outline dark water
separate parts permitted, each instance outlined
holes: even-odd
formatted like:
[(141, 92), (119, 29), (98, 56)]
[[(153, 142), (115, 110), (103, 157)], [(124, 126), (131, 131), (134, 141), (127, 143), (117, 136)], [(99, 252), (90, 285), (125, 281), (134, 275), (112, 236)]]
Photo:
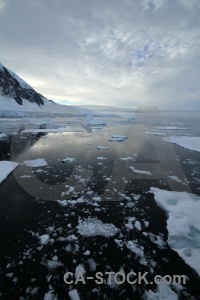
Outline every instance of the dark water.
[[(105, 118), (107, 125), (88, 125), (84, 118), (71, 118), (57, 117), (53, 119), (54, 128), (69, 125), (72, 131), (64, 133), (26, 134), (16, 135), (6, 142), (1, 143), (1, 158), (20, 162), (20, 166), (0, 185), (0, 216), (1, 220), (0, 233), (0, 256), (1, 260), (0, 279), (0, 299), (44, 299), (44, 295), (49, 291), (59, 299), (69, 299), (68, 292), (72, 289), (77, 289), (81, 299), (141, 299), (147, 289), (155, 290), (156, 284), (129, 285), (127, 282), (117, 286), (109, 286), (106, 281), (101, 285), (96, 284), (94, 280), (87, 280), (85, 285), (81, 283), (68, 286), (63, 282), (63, 276), (66, 271), (74, 273), (77, 266), (83, 264), (88, 276), (94, 276), (88, 260), (93, 259), (96, 264), (96, 272), (112, 271), (117, 272), (122, 268), (127, 275), (130, 271), (148, 273), (148, 282), (152, 281), (155, 274), (166, 275), (186, 274), (189, 278), (184, 289), (179, 295), (179, 299), (199, 299), (200, 278), (167, 244), (168, 233), (166, 227), (167, 216), (155, 203), (153, 194), (149, 192), (151, 186), (168, 190), (185, 191), (200, 195), (200, 174), (199, 170), (200, 154), (163, 141), (159, 136), (144, 134), (156, 126), (172, 126), (190, 128), (176, 131), (168, 131), (167, 135), (189, 135), (200, 136), (199, 112), (184, 113), (180, 112), (161, 112), (156, 108), (141, 107), (134, 113), (127, 111), (120, 112), (116, 109), (118, 116), (109, 116)], [(102, 236), (86, 237), (79, 234), (76, 227), (79, 221), (90, 217), (97, 218), (104, 223), (114, 224), (119, 230), (116, 236), (108, 238)], [(126, 247), (126, 242), (131, 240), (135, 241), (144, 254), (146, 263), (142, 262), (141, 258)], [(142, 223), (142, 230), (128, 230), (125, 226), (129, 217), (134, 217)], [(22, 161), (43, 158), (47, 161), (47, 166), (31, 167), (24, 165)], [(145, 231), (162, 237), (164, 247), (159, 247), (142, 233)], [(84, 197), (86, 202), (63, 207), (54, 200), (75, 200)], [(71, 252), (67, 252), (65, 248), (70, 243), (66, 240), (60, 241), (59, 237), (65, 238), (73, 233), (78, 239), (71, 243)], [(38, 236), (48, 233), (52, 241), (41, 247)], [(112, 135), (124, 135), (129, 138), (121, 142), (108, 142)], [(49, 269), (47, 262), (56, 256), (60, 264), (57, 268)], [(151, 176), (134, 172), (129, 167), (150, 172)], [(61, 160), (68, 157), (76, 158), (75, 162), (63, 164)], [(186, 185), (168, 179), (172, 175), (179, 177)], [(124, 242), (122, 246), (116, 245), (115, 238)], [(97, 146), (109, 147), (109, 150), (98, 150)], [(95, 202), (93, 197), (101, 196), (101, 202)], [(86, 250), (90, 251), (89, 257), (83, 254)], [(45, 128), (52, 128), (52, 124), (47, 124)], [(131, 160), (120, 160), (130, 156)], [(145, 221), (150, 223), (145, 228)], [(102, 156), (107, 159), (96, 159)]]

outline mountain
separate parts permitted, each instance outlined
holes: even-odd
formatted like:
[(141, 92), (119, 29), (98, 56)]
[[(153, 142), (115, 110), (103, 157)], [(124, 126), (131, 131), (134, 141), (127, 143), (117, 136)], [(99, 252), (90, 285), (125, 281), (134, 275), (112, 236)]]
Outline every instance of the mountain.
[(55, 113), (76, 114), (80, 115), (82, 113), (78, 107), (74, 107), (69, 105), (62, 105), (54, 103), (52, 100), (49, 100), (42, 95), (36, 92), (32, 87), (16, 74), (5, 67), (0, 63), (0, 111), (27, 112), (34, 112)]
[(15, 99), (15, 100), (19, 105), (23, 105), (23, 99), (25, 99), (32, 103), (36, 103), (39, 106), (44, 105), (44, 97), (40, 94), (38, 93), (29, 85), (26, 82), (13, 72), (4, 67), (1, 63), (0, 65), (0, 92), (2, 96), (6, 96)]

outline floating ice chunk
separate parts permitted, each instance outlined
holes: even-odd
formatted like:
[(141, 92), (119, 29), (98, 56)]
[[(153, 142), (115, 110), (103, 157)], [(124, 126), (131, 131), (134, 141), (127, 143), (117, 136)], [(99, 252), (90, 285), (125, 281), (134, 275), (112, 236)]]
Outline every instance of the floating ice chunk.
[(88, 259), (88, 261), (87, 261), (89, 265), (90, 269), (91, 272), (95, 272), (96, 270), (96, 264), (94, 260), (92, 259)]
[(45, 159), (41, 158), (37, 158), (39, 159), (29, 160), (27, 160), (22, 163), (23, 164), (27, 166), (34, 167), (40, 167), (48, 165)]
[(138, 247), (135, 241), (134, 242), (132, 241), (127, 241), (126, 243), (126, 247), (132, 252), (133, 252), (139, 256), (140, 257), (144, 257), (144, 253), (143, 250)]
[(48, 271), (53, 272), (59, 267), (62, 266), (62, 263), (56, 261), (50, 260), (48, 260), (47, 263), (47, 267)]
[(92, 197), (92, 200), (98, 202), (102, 201), (101, 200), (101, 197), (99, 196), (96, 196)]
[(90, 251), (88, 250), (87, 250), (82, 254), (88, 256), (90, 255)]
[(182, 147), (187, 148), (187, 149), (196, 151), (200, 152), (200, 137), (196, 137), (180, 136), (173, 136), (169, 137), (166, 137), (162, 139), (165, 141), (175, 143), (181, 146)]
[(195, 195), (184, 192), (175, 192), (163, 190), (156, 188), (151, 187), (150, 191), (154, 193), (156, 202), (160, 207), (166, 211), (168, 217), (167, 224), (168, 233), (169, 233), (168, 239), (168, 243), (172, 249), (174, 249), (184, 260), (189, 266), (196, 270), (196, 271), (200, 276), (200, 262), (199, 258), (200, 238), (200, 220), (199, 216), (200, 208), (200, 197)]
[(131, 157), (123, 157), (121, 158), (120, 159), (120, 160), (127, 161), (133, 160), (133, 158)]
[(97, 149), (100, 150), (109, 150), (109, 147), (99, 146), (97, 146)]
[(43, 245), (47, 245), (49, 243), (50, 239), (50, 238), (48, 234), (43, 234), (45, 235), (39, 236), (40, 244)]
[(55, 296), (52, 291), (48, 291), (50, 292), (45, 293), (44, 298), (44, 300), (54, 300), (55, 298)]
[(71, 300), (80, 300), (80, 298), (78, 294), (78, 291), (75, 289), (70, 291), (69, 290), (68, 294)]
[(0, 140), (5, 140), (7, 137), (7, 135), (3, 133), (1, 133), (0, 136)]
[(151, 241), (159, 246), (159, 248), (164, 249), (166, 245), (165, 241), (164, 241), (162, 236), (159, 235), (157, 236), (152, 233), (149, 233), (148, 235)]
[(77, 238), (73, 233), (71, 236), (70, 234), (67, 238), (68, 241), (70, 242), (74, 242), (78, 239)]
[(178, 300), (178, 295), (176, 293), (171, 290), (170, 286), (164, 283), (161, 283), (157, 285), (157, 290), (158, 291), (154, 292), (150, 290), (145, 292), (142, 298), (142, 299), (147, 300)]
[(2, 183), (9, 175), (19, 164), (15, 162), (9, 161), (0, 161), (0, 183)]
[(190, 130), (190, 128), (179, 127), (171, 126), (159, 126), (157, 127), (156, 127), (152, 130)]
[(117, 135), (112, 135), (112, 138), (107, 141), (111, 141), (112, 143), (112, 141), (116, 142), (125, 141), (125, 139), (128, 139), (127, 136)]
[(95, 218), (90, 218), (83, 221), (80, 221), (78, 226), (77, 227), (79, 233), (84, 236), (88, 237), (92, 236), (101, 235), (108, 238), (114, 236), (118, 231), (118, 229), (112, 224), (103, 223), (103, 222)]
[(150, 135), (163, 136), (167, 135), (165, 134), (167, 133), (153, 131), (149, 131), (151, 132), (144, 132), (145, 134)]
[(59, 205), (64, 207), (68, 205), (68, 201), (66, 200), (57, 200), (57, 202)]
[(106, 160), (108, 159), (102, 156), (100, 157), (95, 158), (98, 160)]
[(151, 175), (152, 175), (152, 173), (148, 171), (140, 170), (135, 169), (135, 167), (131, 167), (130, 165), (130, 169), (136, 173), (138, 174)]
[(141, 231), (141, 224), (138, 220), (134, 222), (136, 223), (134, 225), (137, 230)]
[(76, 267), (75, 272), (75, 278), (78, 278), (80, 274), (85, 275), (86, 273), (86, 271), (83, 265), (81, 264), (80, 264)]
[(76, 159), (74, 158), (68, 157), (64, 159), (62, 159), (62, 163), (71, 163), (76, 162)]

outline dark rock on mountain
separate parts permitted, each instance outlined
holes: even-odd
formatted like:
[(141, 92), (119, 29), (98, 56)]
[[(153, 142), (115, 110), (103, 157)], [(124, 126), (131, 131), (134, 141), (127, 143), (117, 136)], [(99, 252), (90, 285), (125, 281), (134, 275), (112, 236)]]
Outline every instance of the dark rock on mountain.
[(19, 105), (23, 105), (23, 99), (25, 99), (32, 103), (36, 103), (39, 106), (43, 106), (45, 97), (38, 93), (30, 86), (27, 83), (14, 73), (6, 68), (1, 64), (0, 65), (0, 93), (2, 96), (6, 96), (15, 99), (15, 100)]

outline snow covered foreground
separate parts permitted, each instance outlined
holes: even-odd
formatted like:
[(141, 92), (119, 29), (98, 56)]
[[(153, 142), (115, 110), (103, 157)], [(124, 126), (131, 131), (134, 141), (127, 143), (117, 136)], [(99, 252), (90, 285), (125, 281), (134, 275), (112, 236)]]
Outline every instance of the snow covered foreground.
[(0, 183), (2, 183), (9, 175), (19, 164), (15, 162), (9, 161), (0, 161)]
[(163, 209), (164, 209), (168, 216), (167, 225), (168, 232), (169, 234), (168, 239), (168, 243), (170, 247), (178, 253), (189, 266), (196, 270), (196, 271), (200, 276), (200, 262), (199, 258), (200, 250), (200, 220), (199, 216), (200, 208), (200, 197), (195, 195), (184, 192), (175, 192), (163, 190), (156, 188), (152, 187), (150, 192), (154, 193), (157, 204)]
[(168, 137), (163, 137), (164, 142), (165, 141), (174, 143), (180, 145), (180, 146), (188, 149), (191, 150), (200, 152), (200, 137), (176, 136), (172, 136)]

